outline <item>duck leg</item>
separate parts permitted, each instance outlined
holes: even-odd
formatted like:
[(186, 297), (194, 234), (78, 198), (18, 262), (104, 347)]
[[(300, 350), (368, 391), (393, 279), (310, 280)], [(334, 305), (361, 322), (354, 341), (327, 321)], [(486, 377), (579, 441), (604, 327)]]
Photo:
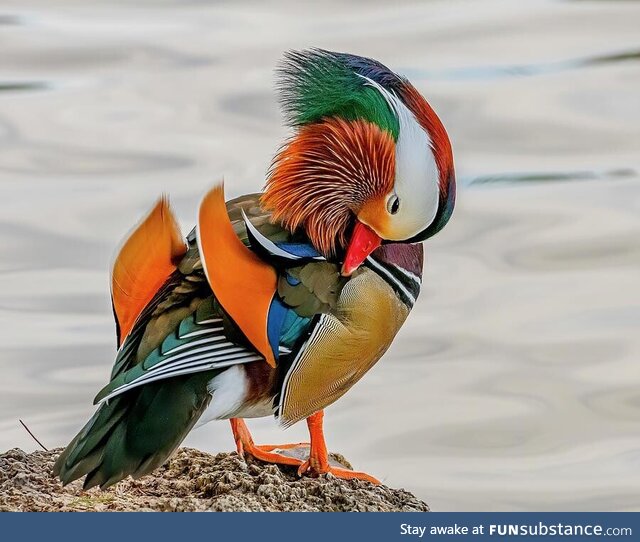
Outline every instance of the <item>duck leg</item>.
[(340, 467), (334, 467), (329, 464), (329, 459), (323, 432), (323, 411), (322, 410), (307, 418), (307, 423), (310, 435), (311, 442), (309, 459), (300, 465), (297, 473), (301, 476), (306, 473), (314, 475), (319, 475), (329, 473), (339, 478), (346, 479), (357, 479), (367, 481), (376, 484), (381, 484), (377, 479), (363, 472), (353, 471), (349, 469)]
[(309, 443), (288, 444), (280, 445), (256, 445), (246, 424), (242, 418), (231, 418), (230, 422), (237, 449), (237, 453), (241, 456), (248, 454), (259, 460), (270, 463), (300, 466), (303, 464), (303, 460), (292, 455), (288, 455), (279, 452), (300, 448), (309, 448)]

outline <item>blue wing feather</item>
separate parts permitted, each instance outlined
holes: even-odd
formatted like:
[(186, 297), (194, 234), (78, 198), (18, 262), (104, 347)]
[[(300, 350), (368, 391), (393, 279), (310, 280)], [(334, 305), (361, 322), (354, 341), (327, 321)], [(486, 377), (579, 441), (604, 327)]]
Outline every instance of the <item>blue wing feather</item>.
[(294, 310), (290, 309), (288, 311), (281, 330), (280, 337), (280, 344), (288, 348), (292, 348), (298, 340), (307, 330), (311, 322), (311, 318), (303, 317), (299, 316)]
[(292, 348), (300, 336), (306, 331), (311, 319), (299, 316), (292, 308), (287, 305), (277, 296), (275, 296), (270, 307), (267, 324), (267, 331), (270, 344), (276, 360), (279, 358), (280, 349), (283, 347), (288, 349)]
[(324, 259), (320, 253), (311, 245), (306, 243), (288, 243), (284, 242), (280, 243), (274, 243), (280, 248), (289, 254), (295, 256), (299, 258), (308, 259), (314, 259), (319, 260)]
[(276, 361), (279, 359), (280, 341), (280, 335), (282, 327), (288, 311), (288, 309), (276, 295), (273, 299), (270, 306), (267, 323), (267, 331), (268, 339)]

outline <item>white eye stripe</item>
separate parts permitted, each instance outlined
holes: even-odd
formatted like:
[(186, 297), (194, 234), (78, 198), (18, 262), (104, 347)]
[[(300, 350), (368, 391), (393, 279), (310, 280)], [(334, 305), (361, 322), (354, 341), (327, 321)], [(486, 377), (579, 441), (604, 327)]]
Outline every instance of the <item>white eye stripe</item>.
[(360, 74), (355, 74), (357, 75), (366, 81), (365, 85), (371, 86), (377, 89), (382, 95), (385, 99), (387, 103), (397, 116), (399, 115), (397, 104), (399, 102), (398, 97), (388, 91), (377, 82), (367, 77)]
[(402, 202), (402, 210), (391, 217), (394, 240), (409, 239), (430, 225), (434, 220), (439, 204), (439, 172), (434, 153), (434, 147), (430, 136), (422, 127), (411, 110), (404, 104), (400, 98), (371, 79), (361, 76), (366, 80), (366, 84), (375, 88), (381, 93), (397, 117), (399, 125), (398, 137), (396, 143), (396, 171), (394, 191)]

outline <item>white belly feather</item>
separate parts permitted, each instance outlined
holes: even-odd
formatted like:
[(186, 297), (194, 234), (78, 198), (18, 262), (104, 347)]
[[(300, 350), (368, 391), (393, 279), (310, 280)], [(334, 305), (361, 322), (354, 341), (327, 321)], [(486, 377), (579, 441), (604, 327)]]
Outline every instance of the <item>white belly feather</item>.
[(212, 396), (211, 402), (197, 423), (196, 427), (203, 425), (213, 420), (235, 418), (252, 418), (269, 416), (273, 415), (273, 408), (271, 399), (257, 403), (247, 404), (247, 398), (249, 386), (244, 365), (233, 365), (210, 380), (207, 387), (209, 392)]

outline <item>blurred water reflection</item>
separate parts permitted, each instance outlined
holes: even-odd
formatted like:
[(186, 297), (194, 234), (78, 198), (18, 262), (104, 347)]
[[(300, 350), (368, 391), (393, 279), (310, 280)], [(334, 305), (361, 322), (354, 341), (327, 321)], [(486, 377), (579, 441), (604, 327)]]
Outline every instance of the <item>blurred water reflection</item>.
[[(373, 56), (413, 78), (443, 118), (453, 140), (462, 187), (455, 217), (442, 234), (428, 243), (425, 287), (419, 303), (389, 354), (352, 392), (327, 412), (329, 445), (388, 483), (415, 491), (437, 510), (483, 509), (640, 509), (640, 461), (640, 203), (639, 4), (635, 2), (437, 1), (395, 6), (382, 1), (314, 6), (162, 1), (135, 3), (7, 0), (0, 14), (0, 328), (2, 332), (0, 399), (0, 449), (35, 446), (16, 420), (21, 417), (48, 446), (64, 445), (92, 411), (91, 400), (108, 376), (115, 346), (108, 291), (108, 263), (121, 238), (161, 192), (169, 192), (186, 231), (193, 224), (198, 200), (213, 179), (225, 175), (229, 196), (260, 188), (270, 157), (284, 136), (272, 89), (272, 69), (284, 49), (314, 45)], [(233, 443), (225, 422), (194, 431), (186, 443), (209, 450), (231, 449)], [(270, 419), (252, 423), (259, 441), (301, 440), (304, 426), (281, 434)]]

